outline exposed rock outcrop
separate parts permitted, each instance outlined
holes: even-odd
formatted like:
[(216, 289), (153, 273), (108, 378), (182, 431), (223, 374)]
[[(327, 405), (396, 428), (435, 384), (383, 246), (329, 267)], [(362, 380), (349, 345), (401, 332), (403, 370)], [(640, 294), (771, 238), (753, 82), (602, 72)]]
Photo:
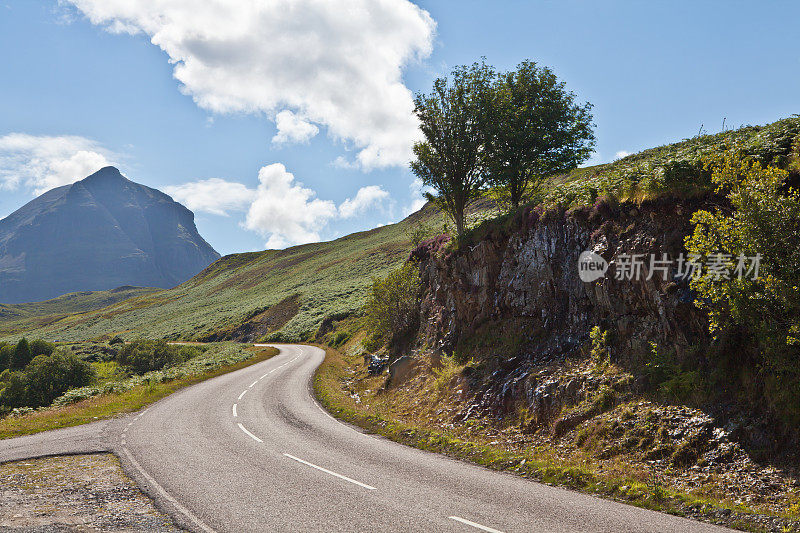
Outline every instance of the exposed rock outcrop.
[[(674, 260), (684, 253), (683, 240), (690, 230), (689, 218), (696, 206), (682, 206), (674, 202), (663, 202), (628, 210), (600, 203), (590, 208), (564, 213), (531, 211), (526, 213), (513, 232), (497, 231), (453, 254), (431, 253), (422, 258), (421, 271), (425, 293), (422, 308), (422, 341), (445, 351), (457, 349), (467, 339), (483, 334), (519, 336), (520, 353), (527, 361), (540, 363), (562, 358), (586, 343), (591, 328), (597, 324), (610, 332), (614, 341), (615, 357), (631, 358), (649, 351), (651, 342), (666, 350), (674, 350), (680, 359), (692, 345), (707, 341), (705, 316), (693, 304), (694, 296), (687, 281), (675, 278), (677, 266), (673, 263), (665, 279), (660, 271), (650, 277), (649, 256), (660, 258), (665, 253)], [(606, 276), (586, 284), (578, 276), (578, 257), (585, 250), (593, 250), (611, 264)], [(644, 262), (639, 279), (614, 279), (620, 256), (641, 254)]]

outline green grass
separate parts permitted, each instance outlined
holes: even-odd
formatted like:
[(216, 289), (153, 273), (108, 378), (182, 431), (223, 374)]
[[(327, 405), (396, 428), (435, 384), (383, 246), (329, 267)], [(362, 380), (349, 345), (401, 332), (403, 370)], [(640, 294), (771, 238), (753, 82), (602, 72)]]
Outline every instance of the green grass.
[[(362, 307), (366, 288), (373, 276), (384, 276), (407, 259), (411, 247), (410, 234), (420, 223), (441, 229), (445, 219), (434, 207), (428, 206), (399, 223), (350, 235), (333, 241), (297, 246), (278, 251), (273, 250), (230, 255), (222, 258), (192, 279), (176, 288), (147, 294), (119, 302), (99, 310), (68, 316), (47, 324), (34, 324), (24, 333), (29, 337), (61, 341), (83, 341), (117, 333), (127, 339), (142, 338), (164, 338), (172, 340), (196, 340), (233, 327), (293, 295), (299, 295), (297, 312), (281, 329), (286, 339), (301, 339), (315, 333), (325, 316), (356, 311)], [(11, 335), (0, 320), (0, 337), (14, 340), (20, 336), (19, 331)]]
[(547, 191), (545, 203), (562, 205), (566, 207), (592, 204), (598, 196), (611, 196), (623, 201), (627, 200), (640, 201), (666, 195), (685, 198), (703, 194), (712, 189), (710, 179), (701, 172), (703, 157), (735, 148), (765, 164), (776, 164), (783, 167), (790, 163), (792, 151), (797, 149), (797, 140), (800, 135), (800, 116), (796, 116), (763, 126), (748, 126), (711, 135), (703, 135), (676, 143), (649, 149), (625, 157), (611, 163), (582, 168), (553, 179), (554, 185)]
[(182, 367), (181, 376), (161, 381), (153, 379), (137, 383), (129, 388), (114, 392), (93, 395), (80, 401), (62, 406), (45, 409), (21, 416), (11, 416), (0, 420), (0, 439), (16, 437), (59, 428), (74, 426), (109, 418), (122, 414), (134, 412), (183, 388), (263, 361), (277, 355), (278, 350), (274, 348), (247, 348), (240, 346), (236, 348), (239, 354), (234, 356), (229, 349), (224, 355), (213, 358), (199, 356), (193, 366), (185, 364), (175, 368)]
[(121, 287), (116, 289), (103, 291), (89, 291), (66, 294), (53, 299), (41, 302), (14, 304), (0, 304), (0, 337), (32, 329), (40, 328), (62, 319), (68, 315), (93, 311), (135, 297), (150, 294), (162, 290), (154, 288), (128, 287)]

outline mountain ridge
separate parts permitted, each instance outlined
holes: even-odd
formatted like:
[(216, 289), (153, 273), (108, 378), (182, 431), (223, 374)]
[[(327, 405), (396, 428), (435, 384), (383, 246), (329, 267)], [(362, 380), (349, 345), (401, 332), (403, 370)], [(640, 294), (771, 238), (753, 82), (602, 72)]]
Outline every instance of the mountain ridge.
[(0, 303), (15, 303), (50, 299), (70, 292), (107, 290), (126, 285), (170, 288), (185, 281), (221, 256), (197, 233), (192, 212), (161, 191), (130, 181), (114, 167), (105, 167), (83, 180), (48, 191), (0, 221)]

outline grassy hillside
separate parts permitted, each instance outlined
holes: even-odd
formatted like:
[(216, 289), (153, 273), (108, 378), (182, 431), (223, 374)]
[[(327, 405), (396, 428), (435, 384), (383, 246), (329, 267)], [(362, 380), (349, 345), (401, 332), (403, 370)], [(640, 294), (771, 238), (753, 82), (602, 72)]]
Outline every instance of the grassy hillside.
[[(261, 323), (258, 339), (280, 329), (287, 338), (298, 338), (315, 333), (324, 317), (358, 310), (363, 302), (365, 288), (373, 276), (385, 275), (408, 258), (412, 232), (424, 227), (441, 229), (445, 217), (433, 207), (428, 206), (399, 223), (351, 235), (332, 241), (298, 246), (278, 251), (274, 250), (229, 255), (216, 262), (195, 277), (177, 288), (147, 294), (119, 302), (99, 310), (31, 324), (26, 336), (61, 341), (80, 341), (117, 333), (126, 338), (208, 339), (219, 338), (218, 332), (232, 332), (234, 328), (254, 317)], [(20, 331), (11, 331), (4, 323), (0, 327), (0, 337), (15, 339)]]
[(0, 337), (23, 331), (40, 328), (62, 319), (68, 315), (93, 311), (135, 297), (150, 294), (162, 289), (125, 286), (114, 289), (103, 291), (90, 291), (71, 293), (49, 300), (41, 302), (14, 304), (0, 304)]
[[(429, 232), (441, 229), (446, 218), (430, 205), (399, 223), (354, 234), (332, 241), (276, 250), (228, 255), (177, 288), (147, 294), (115, 303), (103, 309), (67, 316), (37, 314), (39, 318), (3, 319), (0, 307), (0, 338), (14, 340), (24, 329), (29, 337), (69, 341), (86, 340), (117, 333), (127, 338), (141, 337), (186, 340), (265, 339), (306, 339), (312, 336), (326, 317), (337, 316), (358, 310), (364, 302), (365, 289), (372, 277), (383, 276), (398, 266), (409, 256), (412, 232), (426, 226)], [(566, 206), (592, 203), (600, 196), (634, 200), (669, 194), (685, 197), (707, 192), (712, 184), (696, 179), (704, 157), (715, 152), (737, 148), (764, 161), (797, 165), (796, 154), (800, 148), (794, 145), (800, 133), (800, 116), (758, 127), (753, 126), (695, 138), (641, 152), (608, 164), (578, 169), (567, 175), (556, 177), (546, 192), (545, 203)], [(495, 214), (488, 200), (473, 207), (472, 222)]]

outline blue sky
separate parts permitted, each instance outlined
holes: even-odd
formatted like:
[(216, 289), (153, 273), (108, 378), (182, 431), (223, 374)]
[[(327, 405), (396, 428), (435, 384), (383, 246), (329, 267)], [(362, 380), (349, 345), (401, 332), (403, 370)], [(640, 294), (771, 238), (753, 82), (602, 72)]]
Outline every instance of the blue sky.
[[(316, 3), (300, 0), (289, 9), (285, 0), (265, 0), (252, 12), (238, 12), (245, 3), (210, 0), (205, 8), (183, 13), (177, 0), (0, 0), (0, 48), (3, 57), (0, 88), (0, 216), (5, 216), (48, 187), (85, 177), (74, 174), (107, 161), (116, 164), (132, 180), (165, 190), (194, 209), (199, 232), (222, 254), (334, 237), (401, 219), (418, 201), (413, 177), (404, 164), (404, 151), (414, 134), (407, 119), (407, 92), (428, 91), (433, 79), (456, 65), (486, 57), (488, 62), (504, 70), (527, 58), (551, 67), (583, 101), (593, 102), (598, 143), (593, 162), (611, 161), (621, 152), (631, 152), (693, 136), (703, 124), (707, 132), (719, 131), (722, 125), (763, 124), (800, 112), (800, 48), (797, 35), (800, 6), (797, 2), (549, 2), (391, 1), (370, 3), (366, 0), (345, 0), (338, 11), (314, 12)], [(176, 58), (189, 66), (176, 75)], [(276, 140), (278, 120), (285, 140)]]

